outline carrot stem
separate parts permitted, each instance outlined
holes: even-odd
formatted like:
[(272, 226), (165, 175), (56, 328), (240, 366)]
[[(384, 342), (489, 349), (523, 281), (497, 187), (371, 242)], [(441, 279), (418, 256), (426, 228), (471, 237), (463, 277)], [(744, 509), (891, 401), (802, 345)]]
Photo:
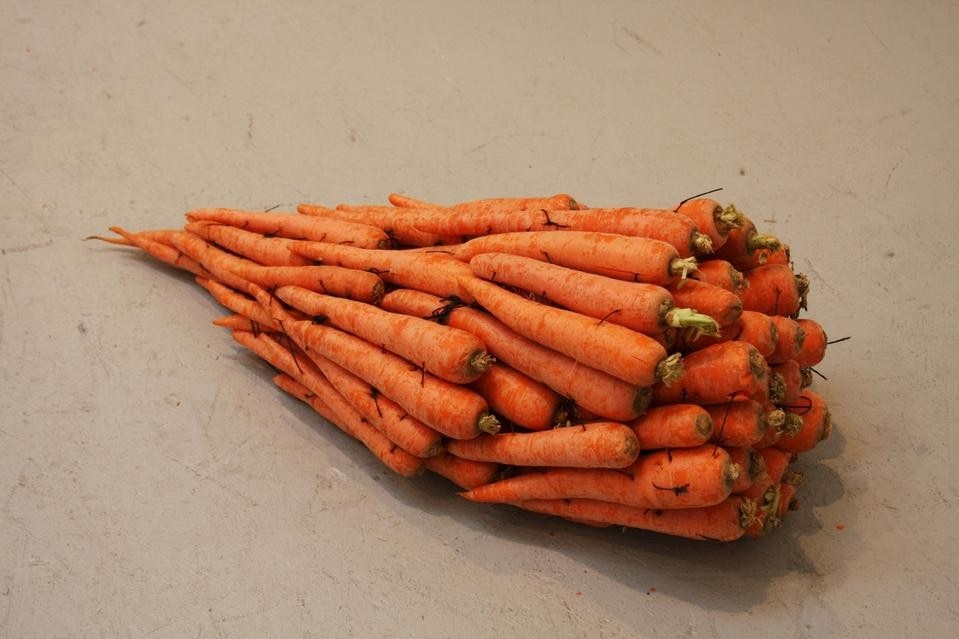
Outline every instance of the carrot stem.
[(719, 324), (710, 316), (696, 311), (690, 308), (672, 308), (665, 315), (665, 321), (667, 326), (675, 328), (693, 328), (696, 332), (696, 337), (704, 335), (717, 335), (719, 332)]
[(686, 279), (688, 273), (696, 270), (698, 265), (695, 257), (690, 257), (686, 258), (675, 258), (670, 262), (669, 271), (671, 275), (678, 275), (682, 279)]
[(690, 241), (691, 247), (696, 254), (708, 255), (714, 251), (712, 240), (708, 235), (695, 231)]
[(745, 221), (744, 215), (738, 210), (734, 204), (730, 203), (727, 207), (722, 210), (715, 218), (716, 224), (720, 231), (726, 233), (735, 228), (739, 228), (743, 226)]
[(658, 380), (667, 386), (680, 379), (683, 374), (683, 362), (679, 353), (675, 353), (658, 362), (655, 374)]
[(766, 234), (755, 233), (747, 236), (746, 241), (746, 248), (750, 251), (754, 251), (762, 249), (767, 249), (773, 251), (778, 249), (781, 245), (780, 240), (774, 236)]

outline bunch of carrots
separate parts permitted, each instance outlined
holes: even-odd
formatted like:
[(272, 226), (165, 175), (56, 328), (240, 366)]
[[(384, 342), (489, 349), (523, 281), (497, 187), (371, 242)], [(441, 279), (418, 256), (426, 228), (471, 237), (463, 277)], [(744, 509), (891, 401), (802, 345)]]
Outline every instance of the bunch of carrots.
[(770, 532), (794, 508), (801, 477), (789, 464), (830, 434), (831, 416), (822, 397), (810, 389), (813, 367), (823, 359), (828, 339), (818, 322), (798, 315), (805, 309), (809, 281), (792, 269), (788, 245), (757, 230), (749, 217), (708, 197), (694, 197), (673, 209), (589, 208), (568, 196), (487, 199), (442, 206), (394, 194), (384, 206), (300, 204), (295, 214), (206, 208), (189, 211), (182, 229), (132, 232), (112, 226), (117, 237), (92, 237), (137, 248), (170, 265), (188, 271), (230, 313), (212, 322), (277, 370), (273, 383), (357, 440), (394, 472), (411, 477), (428, 470), (451, 480), (471, 501), (505, 504), (590, 525), (632, 527), (691, 538), (727, 541)]

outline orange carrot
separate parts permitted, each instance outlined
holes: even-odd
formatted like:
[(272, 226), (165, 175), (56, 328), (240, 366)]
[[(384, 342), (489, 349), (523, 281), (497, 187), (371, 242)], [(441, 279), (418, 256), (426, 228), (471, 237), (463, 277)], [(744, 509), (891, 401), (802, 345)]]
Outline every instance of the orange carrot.
[(319, 219), (306, 216), (281, 213), (261, 213), (219, 208), (217, 209), (196, 209), (185, 214), (189, 221), (211, 221), (229, 225), (265, 235), (283, 237), (288, 239), (322, 241), (338, 244), (346, 244), (362, 248), (385, 248), (389, 246), (389, 239), (385, 232), (373, 226), (331, 219)]
[(184, 229), (220, 246), (236, 254), (252, 260), (263, 266), (303, 266), (311, 263), (306, 259), (289, 251), (288, 245), (292, 241), (284, 238), (268, 237), (235, 227), (215, 222), (190, 222), (185, 225)]
[(210, 273), (197, 261), (171, 245), (172, 238), (183, 233), (179, 231), (160, 231), (133, 233), (117, 226), (113, 226), (109, 229), (123, 238), (122, 240), (97, 236), (90, 236), (84, 239), (95, 239), (111, 243), (136, 247), (160, 261), (203, 277), (210, 277)]
[(434, 375), (452, 383), (464, 384), (474, 381), (489, 368), (490, 358), (482, 341), (471, 333), (418, 318), (386, 311), (368, 304), (319, 294), (297, 287), (280, 287), (273, 293), (289, 305), (315, 318), (314, 323), (328, 322), (333, 326), (378, 345), (420, 366)]
[(478, 278), (462, 278), (461, 283), (478, 303), (514, 331), (528, 338), (564, 354), (590, 367), (602, 369), (616, 377), (639, 386), (648, 386), (659, 380), (668, 385), (683, 375), (679, 355), (668, 356), (661, 345), (647, 336), (618, 325), (604, 323), (575, 312), (551, 307), (531, 301)]
[(472, 274), (468, 266), (442, 253), (433, 254), (394, 250), (373, 250), (319, 243), (297, 242), (290, 247), (294, 252), (327, 265), (332, 265), (373, 272), (389, 283), (431, 293), (441, 297), (454, 296), (468, 303), (474, 301), (459, 283), (459, 278)]
[(472, 388), (483, 396), (496, 414), (519, 426), (531, 430), (546, 430), (566, 421), (569, 416), (565, 403), (560, 395), (545, 385), (501, 362), (497, 362), (492, 364), (484, 374), (471, 384)]
[(429, 294), (402, 288), (387, 294), (381, 302), (383, 309), (425, 317), (431, 317), (475, 334), (483, 341), (494, 357), (547, 386), (597, 415), (611, 420), (631, 420), (639, 416), (645, 411), (649, 401), (649, 390), (629, 384), (604, 372), (584, 366), (568, 357), (521, 336), (490, 315), (474, 309), (459, 307)]
[(417, 209), (426, 208), (443, 208), (442, 205), (434, 204), (405, 195), (396, 193), (390, 193), (387, 200), (394, 206), (402, 208), (413, 208)]
[(427, 469), (446, 478), (464, 489), (469, 489), (492, 482), (503, 472), (503, 466), (495, 463), (462, 459), (444, 452), (426, 459), (425, 464)]
[(448, 247), (450, 253), (461, 260), (466, 261), (481, 253), (499, 252), (525, 256), (584, 271), (623, 280), (668, 285), (696, 269), (695, 258), (680, 258), (675, 248), (663, 242), (646, 238), (605, 233), (570, 231), (559, 233), (545, 231), (531, 232), (504, 233), (476, 238), (458, 246)]
[(776, 515), (779, 509), (779, 489), (777, 484), (771, 480), (767, 473), (763, 473), (742, 495), (757, 504), (753, 521), (746, 528), (745, 535), (752, 537), (758, 537), (779, 525), (779, 520)]
[(720, 502), (728, 496), (740, 472), (724, 449), (707, 445), (694, 448), (668, 449), (641, 455), (634, 464), (623, 470), (592, 468), (555, 468), (520, 475), (473, 489), (463, 494), (468, 500), (490, 503), (510, 503), (538, 499), (561, 499), (578, 498), (593, 499), (649, 508), (688, 508), (712, 505)]
[(732, 203), (724, 209), (717, 201), (707, 198), (695, 198), (682, 203), (677, 207), (676, 212), (687, 216), (692, 219), (699, 231), (705, 234), (710, 238), (714, 251), (726, 244), (729, 232), (742, 226), (744, 222), (743, 216)]
[[(135, 235), (138, 239), (156, 242), (172, 247), (171, 237), (183, 232), (181, 229), (163, 229), (143, 230), (132, 233), (124, 230), (120, 227), (110, 227), (110, 230), (121, 235), (121, 237), (108, 237), (93, 235), (85, 237), (84, 241), (93, 239), (117, 245), (133, 247), (138, 246), (128, 235)], [(124, 231), (120, 233), (118, 231)]]
[(794, 511), (799, 509), (799, 502), (796, 496), (797, 491), (796, 486), (786, 483), (779, 484), (779, 506), (776, 514), (777, 518), (781, 520), (787, 515), (789, 511)]
[(241, 331), (250, 332), (257, 336), (262, 331), (278, 334), (281, 332), (270, 327), (262, 326), (257, 322), (241, 314), (230, 314), (213, 320), (212, 324), (218, 327), (225, 328), (231, 331)]
[(389, 200), (394, 206), (406, 208), (440, 208), (455, 212), (471, 212), (475, 213), (498, 212), (508, 212), (540, 209), (573, 210), (585, 208), (573, 198), (565, 193), (547, 197), (509, 198), (493, 198), (469, 201), (445, 206), (430, 203), (398, 194), (390, 194)]
[(740, 298), (736, 294), (717, 286), (708, 283), (690, 279), (686, 279), (671, 285), (666, 289), (671, 293), (676, 304), (682, 307), (690, 308), (711, 317), (721, 326), (726, 326), (736, 322), (743, 312), (743, 304)]
[[(684, 375), (676, 382), (670, 386), (660, 383), (654, 387), (653, 398), (655, 403), (681, 403), (720, 404), (736, 398), (745, 398), (768, 388), (769, 371), (767, 362), (752, 345), (738, 341), (731, 341), (710, 346), (690, 354), (684, 360)], [(719, 426), (714, 423), (714, 432)]]
[(805, 338), (805, 332), (801, 325), (796, 321), (787, 317), (779, 316), (772, 316), (771, 320), (777, 328), (777, 339), (776, 348), (773, 353), (766, 357), (769, 364), (778, 364), (797, 359), (801, 355)]
[(734, 340), (742, 341), (752, 345), (765, 357), (769, 357), (775, 350), (778, 338), (778, 332), (770, 316), (753, 311), (743, 311), (737, 321), (721, 328), (719, 335), (714, 336), (702, 334), (687, 330), (681, 331), (679, 343), (684, 350), (698, 350), (719, 343)]
[(758, 233), (754, 223), (746, 217), (742, 216), (742, 226), (731, 230), (727, 236), (726, 242), (716, 250), (715, 257), (728, 261), (741, 270), (746, 266), (751, 266), (754, 253), (765, 249), (774, 250), (780, 246), (779, 240), (773, 236)]
[(827, 438), (831, 429), (831, 416), (827, 406), (822, 397), (813, 391), (806, 389), (802, 393), (798, 402), (788, 409), (802, 418), (802, 426), (799, 432), (794, 435), (784, 435), (774, 444), (779, 449), (793, 453), (801, 453), (812, 449), (821, 441)]
[(656, 285), (624, 281), (560, 266), (525, 257), (501, 253), (486, 253), (474, 256), (469, 263), (473, 273), (484, 279), (529, 291), (568, 309), (649, 335), (659, 334), (669, 327), (694, 327), (705, 333), (715, 330), (715, 323), (686, 309), (676, 309), (671, 294), (665, 289)]
[(458, 237), (446, 237), (421, 231), (414, 226), (414, 218), (409, 216), (407, 210), (388, 207), (365, 207), (361, 209), (343, 208), (330, 209), (322, 206), (306, 203), (298, 205), (297, 209), (300, 214), (314, 217), (341, 220), (347, 222), (367, 224), (382, 229), (396, 244), (418, 247), (426, 247), (459, 243), (462, 239)]
[(743, 274), (727, 261), (718, 259), (710, 259), (699, 262), (697, 270), (690, 277), (722, 288), (738, 295), (742, 293), (746, 286), (746, 281)]
[(784, 411), (776, 409), (768, 412), (763, 405), (754, 400), (728, 402), (723, 405), (712, 405), (705, 407), (713, 421), (714, 427), (711, 440), (715, 443), (728, 447), (743, 447), (752, 446), (762, 439), (767, 429), (781, 427), (785, 419)]
[(738, 496), (732, 496), (720, 503), (709, 507), (665, 510), (631, 506), (615, 503), (586, 499), (565, 499), (531, 500), (513, 504), (514, 506), (535, 512), (559, 516), (572, 520), (580, 520), (618, 525), (693, 539), (713, 541), (732, 541), (743, 537), (745, 526), (752, 522), (755, 509), (754, 502)]
[(788, 266), (780, 264), (769, 264), (744, 272), (748, 285), (741, 295), (745, 309), (761, 312), (770, 315), (794, 316), (802, 309), (806, 309), (806, 296), (809, 284), (804, 275), (795, 275)]
[(487, 402), (479, 395), (463, 386), (447, 382), (427, 373), (404, 359), (384, 351), (367, 341), (331, 327), (296, 320), (282, 309), (278, 301), (258, 287), (251, 287), (258, 300), (273, 313), (277, 321), (282, 320), (285, 331), (308, 355), (319, 354), (333, 361), (362, 379), (401, 406), (420, 421), (449, 437), (460, 439), (472, 438), (483, 432), (496, 432), (500, 428), (497, 420), (489, 414)]
[(799, 319), (797, 321), (805, 336), (798, 359), (799, 363), (805, 367), (815, 366), (823, 360), (827, 346), (828, 339), (822, 326), (817, 322), (810, 319)]
[(739, 477), (733, 485), (731, 491), (732, 493), (737, 494), (743, 493), (749, 489), (757, 479), (765, 473), (765, 464), (764, 459), (757, 451), (750, 447), (746, 446), (742, 447), (725, 447), (731, 459), (740, 469)]
[(692, 404), (671, 404), (650, 409), (644, 416), (629, 423), (636, 433), (641, 451), (664, 448), (685, 448), (699, 446), (708, 441), (713, 430), (713, 422), (709, 414), (703, 407)]
[(784, 382), (784, 394), (781, 402), (788, 404), (792, 404), (799, 401), (800, 394), (803, 388), (803, 381), (802, 368), (796, 360), (791, 359), (779, 364), (772, 366), (770, 370), (783, 376)]
[(758, 452), (763, 458), (768, 476), (774, 483), (778, 483), (782, 482), (785, 476), (792, 457), (792, 453), (775, 448), (771, 447), (758, 450)]
[[(767, 448), (776, 444), (783, 435), (795, 435), (802, 429), (802, 417), (793, 413), (786, 412), (781, 425), (767, 428), (766, 432), (761, 440), (752, 447), (757, 450)], [(773, 406), (767, 404), (766, 408), (768, 412), (775, 409)]]
[[(421, 474), (424, 467), (422, 460), (411, 455), (397, 446), (366, 422), (345, 403), (332, 396), (320, 396), (287, 375), (278, 375), (273, 378), (274, 383), (294, 397), (308, 404), (325, 419), (362, 443), (387, 466), (402, 476), (411, 477)], [(328, 402), (333, 400), (335, 408)]]
[(635, 434), (629, 426), (616, 422), (596, 422), (530, 433), (501, 433), (494, 435), (483, 435), (470, 440), (450, 441), (447, 445), (448, 452), (461, 458), (522, 466), (586, 468), (625, 468), (634, 462), (639, 452), (639, 445)]

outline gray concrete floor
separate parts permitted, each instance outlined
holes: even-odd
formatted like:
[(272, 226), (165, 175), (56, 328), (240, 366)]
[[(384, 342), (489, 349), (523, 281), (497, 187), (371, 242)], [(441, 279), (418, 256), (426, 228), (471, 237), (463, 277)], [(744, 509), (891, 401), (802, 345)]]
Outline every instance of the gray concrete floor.
[[(421, 637), (425, 636), (698, 637), (944, 636), (957, 629), (957, 291), (954, 255), (959, 199), (959, 7), (954, 3), (410, 3), (74, 2), (0, 1), (0, 570), (0, 635), (7, 637)], [(290, 207), (300, 200), (381, 202), (392, 189), (439, 202), (495, 195), (569, 192), (592, 205), (666, 205), (716, 185), (766, 229), (787, 239), (813, 286), (810, 311), (834, 337), (854, 336), (830, 351), (817, 386), (830, 402), (838, 425), (833, 438), (804, 460), (803, 508), (767, 539), (717, 546), (616, 530), (594, 530), (511, 510), (463, 503), (443, 480), (392, 478), (355, 444), (270, 386), (269, 372), (208, 323), (220, 312), (187, 278), (120, 249), (79, 241), (116, 223), (135, 229), (178, 226), (186, 209), (201, 206)]]

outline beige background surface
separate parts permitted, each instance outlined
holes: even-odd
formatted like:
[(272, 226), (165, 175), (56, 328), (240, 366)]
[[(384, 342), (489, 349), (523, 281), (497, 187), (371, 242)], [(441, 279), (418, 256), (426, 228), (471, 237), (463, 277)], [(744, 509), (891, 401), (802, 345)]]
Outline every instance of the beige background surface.
[[(709, 637), (944, 636), (957, 628), (957, 295), (954, 257), (959, 196), (959, 5), (949, 2), (497, 3), (241, 2), (0, 2), (0, 635), (7, 637), (443, 637), (448, 636)], [(125, 251), (79, 241), (116, 223), (135, 229), (179, 226), (184, 211), (197, 206), (285, 207), (301, 202), (380, 202), (394, 190), (441, 202), (495, 195), (569, 193), (593, 205), (666, 205), (717, 185), (764, 228), (787, 239), (813, 286), (810, 311), (834, 337), (853, 335), (820, 366), (838, 427), (834, 437), (806, 459), (801, 510), (769, 538), (723, 546), (685, 542), (632, 531), (594, 530), (520, 512), (465, 503), (439, 478), (404, 480), (389, 476), (361, 448), (273, 389), (266, 370), (209, 323), (220, 311), (184, 277)]]

